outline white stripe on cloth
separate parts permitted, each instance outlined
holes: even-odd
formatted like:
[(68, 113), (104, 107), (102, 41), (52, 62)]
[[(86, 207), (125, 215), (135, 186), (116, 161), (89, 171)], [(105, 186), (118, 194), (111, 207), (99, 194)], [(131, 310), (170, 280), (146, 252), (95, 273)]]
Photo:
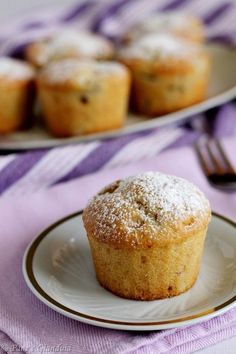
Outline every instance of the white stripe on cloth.
[(67, 23), (67, 24), (75, 26), (79, 28), (85, 28), (92, 24), (94, 19), (99, 13), (103, 13), (108, 7), (110, 4), (111, 6), (111, 1), (109, 0), (104, 0), (100, 2), (98, 2), (95, 4), (87, 11), (81, 15), (80, 13)]
[[(206, 25), (206, 32), (207, 36), (210, 36), (222, 34), (229, 34), (235, 32), (236, 28), (236, 20), (235, 22), (236, 14), (236, 2), (232, 3), (232, 8), (231, 8), (216, 19), (213, 24)], [(208, 1), (193, 0), (195, 1), (186, 2), (183, 6), (183, 10), (193, 14), (200, 17), (204, 17), (210, 14), (221, 5), (222, 5), (228, 1), (222, 2), (222, 0), (217, 0), (206, 2)]]
[(12, 18), (11, 21), (7, 21), (1, 25), (1, 39), (7, 38), (11, 38), (20, 33), (27, 32), (34, 30), (34, 28), (27, 28), (27, 24), (31, 23), (44, 21), (43, 22), (46, 28), (52, 24), (50, 23), (56, 23), (61, 16), (65, 13), (65, 7), (58, 10), (54, 8), (48, 8), (44, 9), (36, 7), (31, 8), (25, 13), (19, 13)]
[(115, 15), (105, 19), (101, 27), (101, 32), (106, 35), (111, 35), (118, 36), (123, 34), (127, 29), (129, 27), (136, 22), (141, 20), (145, 18), (151, 14), (159, 7), (166, 5), (166, 0), (160, 0), (156, 2), (148, 0), (137, 0), (134, 4), (129, 2), (123, 6), (119, 12), (119, 16)]
[(7, 55), (7, 54), (12, 52), (15, 48), (21, 45), (32, 41), (49, 35), (54, 32), (58, 27), (59, 29), (59, 24), (53, 23), (48, 24), (44, 27), (39, 29), (33, 29), (29, 31), (23, 31), (21, 32), (20, 30), (10, 37), (10, 36), (1, 44), (0, 49), (0, 55)]
[[(110, 34), (118, 36), (122, 34), (129, 26), (136, 22), (146, 18), (160, 9), (164, 6), (169, 6), (167, 5), (173, 1), (168, 1), (161, 0), (156, 3), (150, 0), (139, 0), (134, 3), (133, 2), (129, 3), (129, 2), (121, 8), (118, 15), (111, 16), (104, 20), (101, 29), (103, 33), (107, 35)], [(221, 5), (223, 4), (222, 0), (207, 1), (197, 0), (193, 0), (185, 2), (177, 7), (177, 11), (183, 11), (187, 13), (191, 13), (195, 15), (200, 17), (204, 17), (211, 13)], [(236, 14), (236, 5), (234, 7), (215, 20), (213, 24), (207, 26), (206, 31), (207, 35), (219, 34), (222, 26), (222, 31), (226, 28), (230, 32), (235, 30), (236, 24), (235, 18)]]
[(136, 2), (134, 6), (133, 3), (126, 5), (128, 6), (124, 8), (123, 7), (121, 12), (122, 20), (122, 25), (123, 23), (123, 19), (125, 24), (127, 23), (129, 25), (141, 19), (147, 17), (145, 16), (152, 14), (154, 10), (155, 12), (157, 9), (157, 7), (160, 8), (164, 5), (166, 5), (166, 0), (160, 0), (157, 2), (144, 0), (140, 0)]
[[(49, 9), (46, 14), (39, 10), (39, 14), (33, 15), (20, 19), (11, 25), (4, 28), (1, 34), (5, 38), (3, 42), (0, 47), (0, 55), (5, 55), (12, 52), (17, 46), (27, 43), (32, 41), (49, 35), (59, 28), (61, 28), (65, 25), (75, 27), (79, 29), (86, 28), (89, 26), (99, 6), (97, 5), (90, 10), (85, 13), (77, 15), (74, 20), (67, 23), (61, 22), (61, 20), (73, 7), (68, 5), (66, 10), (64, 9), (56, 12), (52, 10), (54, 9)], [(44, 26), (39, 28), (24, 28), (29, 23), (36, 22), (39, 21), (43, 21)]]
[[(17, 47), (23, 43), (29, 42), (43, 36), (48, 35), (57, 28), (63, 25), (60, 21), (63, 16), (70, 11), (71, 7), (69, 5), (65, 11), (65, 8), (55, 11), (49, 10), (46, 14), (42, 11), (31, 16), (26, 17), (19, 20), (16, 19), (7, 30), (2, 29), (1, 34), (5, 39), (0, 47), (0, 55), (4, 55), (12, 52)], [(128, 2), (121, 7), (119, 14), (115, 14), (107, 17), (104, 21), (101, 29), (104, 34), (108, 34), (119, 35), (128, 27), (135, 22), (144, 18), (151, 14), (159, 8), (167, 5), (173, 0), (167, 1), (161, 0), (157, 2), (149, 0), (138, 0), (134, 3)], [(236, 24), (235, 20), (236, 12), (236, 6), (232, 9), (215, 20), (213, 24), (207, 27), (207, 34), (212, 36), (221, 33), (233, 33), (236, 29)], [(79, 14), (67, 23), (67, 25), (72, 25), (78, 28), (85, 28), (89, 26), (98, 13), (102, 13), (111, 2), (102, 0), (96, 4), (83, 14)], [(211, 2), (196, 0), (191, 0), (180, 5), (177, 9), (192, 13), (199, 16), (205, 16), (222, 4), (222, 0), (215, 0)], [(42, 21), (46, 24), (44, 28), (26, 28), (27, 22)]]
[(4, 156), (0, 158), (0, 171), (12, 161), (16, 158), (17, 155), (16, 154), (12, 154), (8, 156)]
[(201, 17), (205, 16), (210, 13), (214, 11), (218, 6), (222, 4), (222, 0), (207, 1), (197, 0), (191, 0), (193, 1), (188, 1), (183, 4), (181, 8), (184, 12), (191, 13), (197, 16)]
[(212, 25), (207, 27), (207, 36), (222, 35), (226, 34), (230, 35), (231, 34), (235, 36), (236, 32), (236, 1), (233, 10), (231, 9), (228, 10), (227, 13), (220, 16), (218, 20), (216, 21)]
[(16, 196), (24, 194), (25, 195), (45, 188), (49, 186), (72, 170), (75, 166), (87, 156), (102, 143), (98, 142), (92, 142), (94, 143), (80, 145), (76, 146), (69, 146), (61, 148), (56, 148), (50, 151), (24, 176), (17, 182), (3, 193), (4, 196)]
[[(79, 29), (85, 29), (90, 27), (94, 19), (98, 13), (102, 12), (106, 9), (109, 4), (111, 4), (110, 0), (104, 0), (100, 3), (94, 3), (94, 5), (85, 12), (75, 15), (75, 17), (67, 22), (63, 22), (63, 18), (71, 11), (73, 11), (74, 6), (67, 6), (67, 8), (54, 13), (53, 9), (49, 9), (46, 14), (42, 11), (39, 10), (38, 14), (34, 14), (30, 17), (24, 17), (24, 16), (20, 19), (16, 19), (16, 23), (14, 23), (10, 26), (5, 26), (1, 35), (5, 38), (0, 47), (0, 55), (6, 55), (13, 52), (15, 48), (21, 45), (38, 39), (49, 35), (57, 29), (70, 26)], [(38, 28), (31, 28), (29, 29), (24, 27), (30, 22), (36, 22), (39, 21), (43, 21), (45, 26)]]
[(132, 142), (120, 150), (108, 163), (103, 166), (103, 169), (109, 169), (118, 166), (123, 165), (153, 156), (157, 154), (167, 147), (172, 143), (173, 143), (184, 134), (184, 129), (180, 128), (176, 128), (172, 129), (167, 129), (160, 131), (158, 131), (150, 135), (136, 139)]

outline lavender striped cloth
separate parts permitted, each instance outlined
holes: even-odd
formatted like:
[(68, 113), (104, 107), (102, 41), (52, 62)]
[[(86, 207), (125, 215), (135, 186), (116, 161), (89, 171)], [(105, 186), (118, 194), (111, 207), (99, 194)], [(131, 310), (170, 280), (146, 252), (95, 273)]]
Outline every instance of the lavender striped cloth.
[[(0, 157), (0, 193), (6, 195), (19, 195), (29, 193), (94, 172), (100, 169), (105, 169), (123, 165), (132, 161), (149, 157), (157, 154), (164, 149), (193, 143), (201, 134), (206, 132), (215, 136), (220, 137), (236, 133), (236, 104), (232, 102), (216, 109), (212, 109), (204, 114), (194, 117), (191, 122), (177, 128), (171, 127), (145, 131), (104, 141), (98, 141), (77, 145), (11, 155)], [(217, 0), (209, 2), (198, 0), (161, 0), (157, 1), (147, 0), (120, 0), (112, 1), (104, 0), (102, 1), (81, 1), (73, 8), (60, 10), (44, 11), (36, 9), (30, 16), (23, 16), (2, 27), (0, 39), (0, 55), (10, 55), (17, 56), (21, 55), (23, 47), (32, 40), (49, 33), (59, 27), (69, 25), (79, 28), (89, 28), (114, 39), (118, 38), (126, 27), (154, 12), (172, 10), (181, 10), (194, 13), (204, 20), (207, 30), (207, 37), (233, 43), (236, 38), (236, 2)]]

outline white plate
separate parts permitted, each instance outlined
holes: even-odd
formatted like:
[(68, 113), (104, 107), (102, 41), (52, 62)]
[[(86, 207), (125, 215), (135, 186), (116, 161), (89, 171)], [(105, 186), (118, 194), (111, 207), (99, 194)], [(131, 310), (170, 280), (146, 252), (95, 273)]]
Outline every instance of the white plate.
[(71, 138), (56, 139), (49, 135), (40, 124), (34, 126), (31, 130), (19, 132), (9, 135), (0, 137), (0, 149), (26, 149), (43, 148), (74, 143), (79, 142), (92, 140), (100, 138), (109, 138), (160, 126), (167, 124), (180, 122), (189, 119), (194, 115), (208, 109), (226, 102), (236, 97), (236, 71), (235, 67), (236, 57), (236, 48), (232, 48), (217, 44), (208, 44), (207, 48), (212, 58), (212, 68), (207, 98), (203, 101), (190, 107), (170, 114), (155, 118), (149, 119), (143, 116), (129, 115), (125, 127), (118, 130), (93, 134)]
[(77, 320), (98, 326), (117, 329), (134, 330), (156, 330), (182, 326), (195, 323), (211, 318), (224, 312), (234, 306), (236, 301), (236, 224), (214, 213), (207, 235), (202, 263), (199, 277), (193, 288), (181, 295), (169, 299), (150, 301), (136, 301), (124, 299), (114, 295), (100, 286), (96, 279), (89, 247), (80, 212), (60, 220), (43, 232), (31, 243), (26, 251), (23, 262), (23, 272), (27, 284), (34, 294), (44, 303), (59, 313)]

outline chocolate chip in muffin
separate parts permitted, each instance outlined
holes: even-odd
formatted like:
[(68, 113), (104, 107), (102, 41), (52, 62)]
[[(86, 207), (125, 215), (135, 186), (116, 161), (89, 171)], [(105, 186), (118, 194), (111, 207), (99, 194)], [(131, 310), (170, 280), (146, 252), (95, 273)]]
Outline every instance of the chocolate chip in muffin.
[(88, 104), (89, 102), (89, 100), (87, 96), (85, 95), (81, 95), (80, 98), (80, 102), (84, 104)]

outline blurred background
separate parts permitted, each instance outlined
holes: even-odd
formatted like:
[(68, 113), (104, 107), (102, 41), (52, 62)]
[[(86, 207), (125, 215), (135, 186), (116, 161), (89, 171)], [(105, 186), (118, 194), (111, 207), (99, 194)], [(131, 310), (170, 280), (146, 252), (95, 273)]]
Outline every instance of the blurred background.
[(36, 8), (45, 7), (45, 6), (50, 7), (58, 6), (60, 7), (67, 6), (74, 3), (78, 3), (80, 1), (76, 0), (11, 0), (5, 1), (1, 0), (0, 3), (0, 21), (2, 21), (6, 20), (12, 15), (16, 16), (18, 14), (27, 12), (36, 7)]

